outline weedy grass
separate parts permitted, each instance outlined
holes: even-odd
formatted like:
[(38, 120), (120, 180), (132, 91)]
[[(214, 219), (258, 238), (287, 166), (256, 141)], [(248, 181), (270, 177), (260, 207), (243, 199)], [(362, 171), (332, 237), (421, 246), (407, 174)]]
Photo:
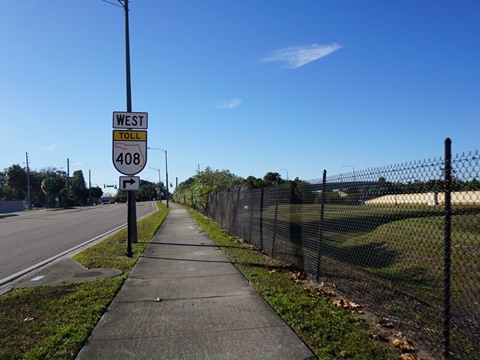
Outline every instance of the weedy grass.
[[(373, 280), (370, 290), (381, 289), (381, 284), (386, 288), (394, 288), (395, 296), (385, 296), (381, 306), (395, 316), (415, 319), (417, 325), (425, 329), (425, 333), (432, 336), (431, 342), (442, 343), (442, 315), (444, 304), (443, 294), (444, 272), (445, 232), (444, 208), (440, 206), (414, 205), (388, 205), (382, 206), (326, 204), (321, 245), (322, 256)], [(452, 344), (468, 341), (474, 343), (477, 337), (465, 324), (471, 324), (470, 318), (478, 303), (477, 299), (480, 288), (480, 276), (478, 270), (478, 261), (480, 238), (480, 206), (453, 206), (452, 210), (450, 239), (451, 243), (451, 281), (452, 337)], [(318, 242), (318, 227), (320, 217), (318, 204), (304, 204), (300, 205), (280, 205), (278, 214), (284, 213), (284, 221), (278, 221), (277, 229), (282, 226), (276, 238), (276, 243), (291, 243), (291, 235), (297, 235), (303, 241)], [(275, 213), (272, 205), (263, 215), (264, 219), (275, 220)], [(397, 306), (403, 302), (406, 296), (416, 304), (411, 303), (407, 308)], [(474, 321), (470, 327), (478, 329), (478, 322)], [(465, 345), (459, 345), (457, 349), (465, 349)], [(302, 227), (302, 231), (291, 231)], [(350, 272), (349, 281), (354, 278)], [(317, 230), (309, 232), (309, 227)]]
[(0, 296), (0, 359), (74, 359), (106, 309), (120, 289), (141, 254), (169, 211), (164, 204), (157, 203), (159, 210), (141, 221), (137, 224), (138, 243), (131, 245), (135, 256), (127, 259), (124, 255), (126, 248), (126, 230), (121, 231), (76, 255), (74, 258), (88, 268), (113, 268), (123, 270), (122, 276), (85, 283), (77, 283), (55, 286), (46, 286), (24, 289), (17, 289)]
[(161, 203), (157, 203), (159, 210), (154, 214), (142, 220), (137, 223), (137, 243), (132, 243), (133, 258), (125, 257), (127, 238), (127, 228), (120, 231), (94, 246), (89, 248), (74, 256), (74, 259), (87, 268), (110, 268), (122, 270), (127, 277), (133, 267), (163, 221), (168, 213), (168, 210), (165, 205)]
[(243, 243), (236, 238), (228, 235), (219, 225), (195, 211), (189, 210), (192, 216), (239, 270), (241, 271), (251, 284), (272, 307), (295, 331), (299, 336), (315, 353), (320, 359), (399, 359), (398, 352), (372, 339), (365, 323), (345, 310), (334, 305), (332, 301), (320, 296), (315, 295), (315, 291), (301, 282), (296, 281), (292, 275), (292, 270), (273, 261), (251, 247)]

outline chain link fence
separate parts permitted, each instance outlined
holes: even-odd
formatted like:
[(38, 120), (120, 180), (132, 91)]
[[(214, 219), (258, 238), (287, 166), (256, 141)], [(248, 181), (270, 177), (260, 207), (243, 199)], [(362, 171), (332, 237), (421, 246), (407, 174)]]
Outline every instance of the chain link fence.
[(452, 157), (450, 151), (450, 140), (446, 139), (444, 158), (358, 171), (332, 176), (325, 171), (322, 179), (250, 190), (238, 190), (211, 194), (208, 200), (207, 215), (223, 226), (228, 233), (243, 238), (273, 258), (302, 270), (319, 283), (334, 284), (341, 294), (361, 304), (370, 312), (394, 323), (395, 327), (409, 334), (435, 358), (454, 359), (480, 359), (480, 353), (480, 226), (480, 156), (478, 152)]

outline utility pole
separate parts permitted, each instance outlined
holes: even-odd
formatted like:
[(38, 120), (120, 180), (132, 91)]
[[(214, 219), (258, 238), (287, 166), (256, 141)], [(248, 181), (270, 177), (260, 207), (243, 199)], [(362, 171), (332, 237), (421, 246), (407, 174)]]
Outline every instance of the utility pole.
[(92, 205), (91, 196), (91, 171), (89, 168), (89, 182), (88, 199), (88, 205)]
[(31, 210), (32, 206), (31, 205), (31, 195), (30, 182), (29, 167), (28, 152), (26, 152), (26, 162), (27, 180), (27, 209), (30, 210)]
[(69, 174), (69, 158), (67, 158), (67, 198), (70, 198), (70, 191)]
[(166, 173), (166, 192), (167, 198), (166, 200), (167, 208), (169, 208), (169, 191), (168, 174), (167, 151), (166, 149), (165, 151), (165, 155)]

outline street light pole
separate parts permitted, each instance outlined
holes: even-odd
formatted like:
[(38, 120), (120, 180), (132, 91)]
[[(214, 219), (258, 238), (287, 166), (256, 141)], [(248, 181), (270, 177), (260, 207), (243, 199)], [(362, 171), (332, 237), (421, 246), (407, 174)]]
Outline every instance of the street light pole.
[(167, 208), (169, 208), (169, 191), (168, 174), (168, 163), (167, 150), (165, 150), (165, 155), (166, 173), (166, 180), (167, 198)]
[[(128, 0), (117, 0), (120, 5), (119, 5), (107, 0), (103, 0), (103, 1), (116, 6), (124, 8), (125, 20), (125, 45), (126, 67), (126, 102), (127, 112), (132, 112), (131, 85), (130, 60), (129, 22), (129, 13)], [(127, 191), (128, 210), (127, 208), (127, 248), (126, 257), (133, 257), (131, 243), (137, 243), (137, 236), (136, 201), (136, 191)]]
[[(134, 256), (131, 247), (131, 243), (138, 243), (137, 236), (136, 211), (136, 191), (129, 191), (127, 196), (128, 200), (128, 213), (127, 217), (128, 223), (128, 243), (126, 256), (130, 257)], [(129, 29), (129, 13), (128, 0), (123, 1), (125, 16), (125, 40), (126, 62), (126, 90), (127, 112), (132, 112), (131, 85), (130, 60), (130, 52)]]
[(159, 187), (158, 194), (160, 198), (161, 201), (161, 170), (156, 168), (150, 167), (148, 168), (150, 169), (157, 170), (159, 175)]
[[(127, 246), (127, 257), (132, 257), (133, 255), (131, 243), (137, 243), (137, 235), (136, 212), (136, 191), (128, 191), (127, 194), (128, 203), (127, 216), (128, 237)], [(132, 112), (131, 85), (130, 58), (129, 24), (129, 13), (128, 0), (123, 0), (123, 4), (119, 1), (123, 6), (125, 15), (125, 41), (126, 63), (126, 98), (127, 112)]]
[(125, 38), (126, 60), (126, 86), (127, 108), (127, 112), (132, 112), (131, 86), (130, 60), (130, 52), (129, 29), (129, 17), (128, 0), (124, 0), (125, 23)]
[(148, 147), (148, 149), (150, 149), (164, 151), (165, 155), (165, 159), (166, 175), (166, 200), (167, 208), (169, 208), (169, 200), (168, 175), (168, 161), (167, 150), (165, 150), (161, 148), (156, 148)]

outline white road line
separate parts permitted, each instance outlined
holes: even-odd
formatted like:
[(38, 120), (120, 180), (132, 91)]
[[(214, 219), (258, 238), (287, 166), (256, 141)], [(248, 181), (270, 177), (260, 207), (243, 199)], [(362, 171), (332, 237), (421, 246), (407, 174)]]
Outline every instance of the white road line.
[(126, 226), (128, 224), (124, 224), (120, 226), (104, 233), (96, 237), (65, 251), (32, 266), (28, 268), (7, 277), (3, 279), (0, 279), (0, 286), (1, 286), (18, 278), (49, 263), (61, 257), (69, 254), (103, 237), (119, 230)]

